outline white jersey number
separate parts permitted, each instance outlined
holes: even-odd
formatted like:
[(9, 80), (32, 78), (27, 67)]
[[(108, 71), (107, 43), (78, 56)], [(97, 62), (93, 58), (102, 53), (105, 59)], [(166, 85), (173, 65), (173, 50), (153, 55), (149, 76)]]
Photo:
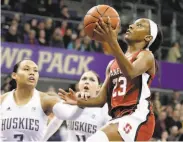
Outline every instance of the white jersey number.
[(86, 136), (84, 135), (76, 135), (78, 142), (82, 142), (81, 141), (83, 142), (86, 141)]
[[(118, 96), (122, 96), (125, 95), (126, 91), (127, 81), (128, 80), (124, 77), (119, 76), (121, 77), (113, 79), (113, 84), (115, 84), (115, 87), (114, 85), (112, 96), (114, 97)], [(119, 91), (115, 91), (116, 87), (117, 89), (118, 84), (120, 84), (120, 90)]]

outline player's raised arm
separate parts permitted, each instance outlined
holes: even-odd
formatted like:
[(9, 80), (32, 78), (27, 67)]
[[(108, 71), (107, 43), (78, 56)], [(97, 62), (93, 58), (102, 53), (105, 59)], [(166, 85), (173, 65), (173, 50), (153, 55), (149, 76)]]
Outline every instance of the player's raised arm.
[[(115, 57), (116, 57), (118, 64), (120, 68), (124, 73), (127, 78), (132, 79), (133, 79), (138, 76), (152, 68), (152, 67), (154, 63), (154, 58), (153, 54), (149, 51), (143, 51), (138, 55), (136, 60), (132, 63), (129, 61), (128, 60), (125, 56), (123, 52), (122, 51), (120, 52), (116, 53)], [(117, 44), (116, 46), (118, 46)]]

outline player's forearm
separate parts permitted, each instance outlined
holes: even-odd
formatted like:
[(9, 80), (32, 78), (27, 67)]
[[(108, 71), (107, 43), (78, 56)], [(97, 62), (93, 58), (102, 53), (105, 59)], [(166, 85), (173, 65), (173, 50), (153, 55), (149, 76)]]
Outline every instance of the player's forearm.
[(100, 94), (95, 98), (91, 98), (87, 100), (78, 100), (78, 106), (81, 107), (103, 107), (106, 102), (106, 97), (105, 99), (104, 95), (101, 94), (101, 91)]
[(118, 41), (114, 41), (109, 43), (110, 45), (111, 47), (112, 45), (113, 52), (116, 59), (120, 68), (123, 72), (126, 77), (131, 79), (133, 78), (133, 74), (134, 70), (133, 66), (129, 60), (125, 57), (125, 55), (121, 49), (120, 45), (119, 45)]

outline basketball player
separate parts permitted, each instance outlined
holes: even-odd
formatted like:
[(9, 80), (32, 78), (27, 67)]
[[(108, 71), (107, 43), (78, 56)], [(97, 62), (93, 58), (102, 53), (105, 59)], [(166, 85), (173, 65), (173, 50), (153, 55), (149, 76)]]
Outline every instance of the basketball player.
[(47, 126), (47, 122), (48, 118), (47, 117), (50, 113), (54, 113), (56, 117), (62, 120), (73, 119), (77, 117), (83, 109), (77, 107), (64, 104), (59, 97), (46, 94), (35, 89), (39, 77), (38, 68), (34, 62), (30, 60), (23, 60), (16, 64), (13, 69), (12, 78), (16, 80), (17, 87), (14, 91), (8, 92), (1, 96), (1, 133), (3, 137), (6, 141), (39, 141), (43, 140), (44, 133)]
[(151, 95), (149, 87), (153, 78), (154, 78), (156, 71), (156, 65), (153, 53), (158, 49), (162, 41), (162, 36), (160, 31), (156, 23), (149, 19), (137, 19), (134, 23), (130, 25), (125, 35), (125, 39), (128, 44), (128, 49), (126, 53), (123, 53), (118, 43), (117, 38), (119, 27), (119, 25), (116, 29), (112, 29), (109, 17), (106, 25), (101, 18), (101, 24), (96, 23), (97, 27), (94, 31), (99, 35), (109, 44), (110, 48), (110, 53), (116, 58), (109, 63), (106, 72), (106, 78), (97, 98), (91, 98), (86, 101), (73, 99), (70, 95), (66, 95), (62, 90), (59, 90), (59, 93), (65, 101), (69, 104), (75, 104), (81, 107), (92, 107), (103, 106), (107, 100), (109, 107), (109, 114), (112, 116), (113, 120), (109, 121), (103, 128), (87, 139), (87, 142), (102, 141), (102, 142), (117, 141), (148, 141), (152, 136), (154, 130), (155, 124), (155, 120), (150, 101), (150, 95)]
[[(107, 122), (111, 119), (107, 113), (108, 112), (108, 108), (107, 104), (103, 106), (105, 107), (99, 108), (84, 108), (83, 112), (75, 119), (71, 120), (66, 120), (67, 127), (68, 131), (68, 136), (66, 140), (67, 141), (86, 141), (87, 138), (93, 134)], [(97, 97), (97, 95), (100, 89), (100, 79), (98, 75), (93, 71), (86, 71), (81, 77), (79, 83), (79, 88), (80, 92), (76, 93), (76, 96), (79, 98), (86, 99), (89, 97), (93, 98)], [(45, 139), (43, 140), (46, 140), (58, 129), (62, 122), (58, 119), (55, 116), (48, 126), (47, 131), (45, 135)], [(88, 96), (84, 96), (84, 94), (88, 94)]]

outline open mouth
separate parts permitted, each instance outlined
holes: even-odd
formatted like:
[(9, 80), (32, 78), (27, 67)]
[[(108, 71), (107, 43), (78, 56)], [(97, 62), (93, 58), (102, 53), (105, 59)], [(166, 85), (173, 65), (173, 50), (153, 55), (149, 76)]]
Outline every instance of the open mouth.
[(35, 81), (35, 78), (33, 77), (29, 77), (30, 82), (31, 81)]
[(89, 90), (89, 87), (88, 86), (84, 86), (85, 91), (86, 90)]

